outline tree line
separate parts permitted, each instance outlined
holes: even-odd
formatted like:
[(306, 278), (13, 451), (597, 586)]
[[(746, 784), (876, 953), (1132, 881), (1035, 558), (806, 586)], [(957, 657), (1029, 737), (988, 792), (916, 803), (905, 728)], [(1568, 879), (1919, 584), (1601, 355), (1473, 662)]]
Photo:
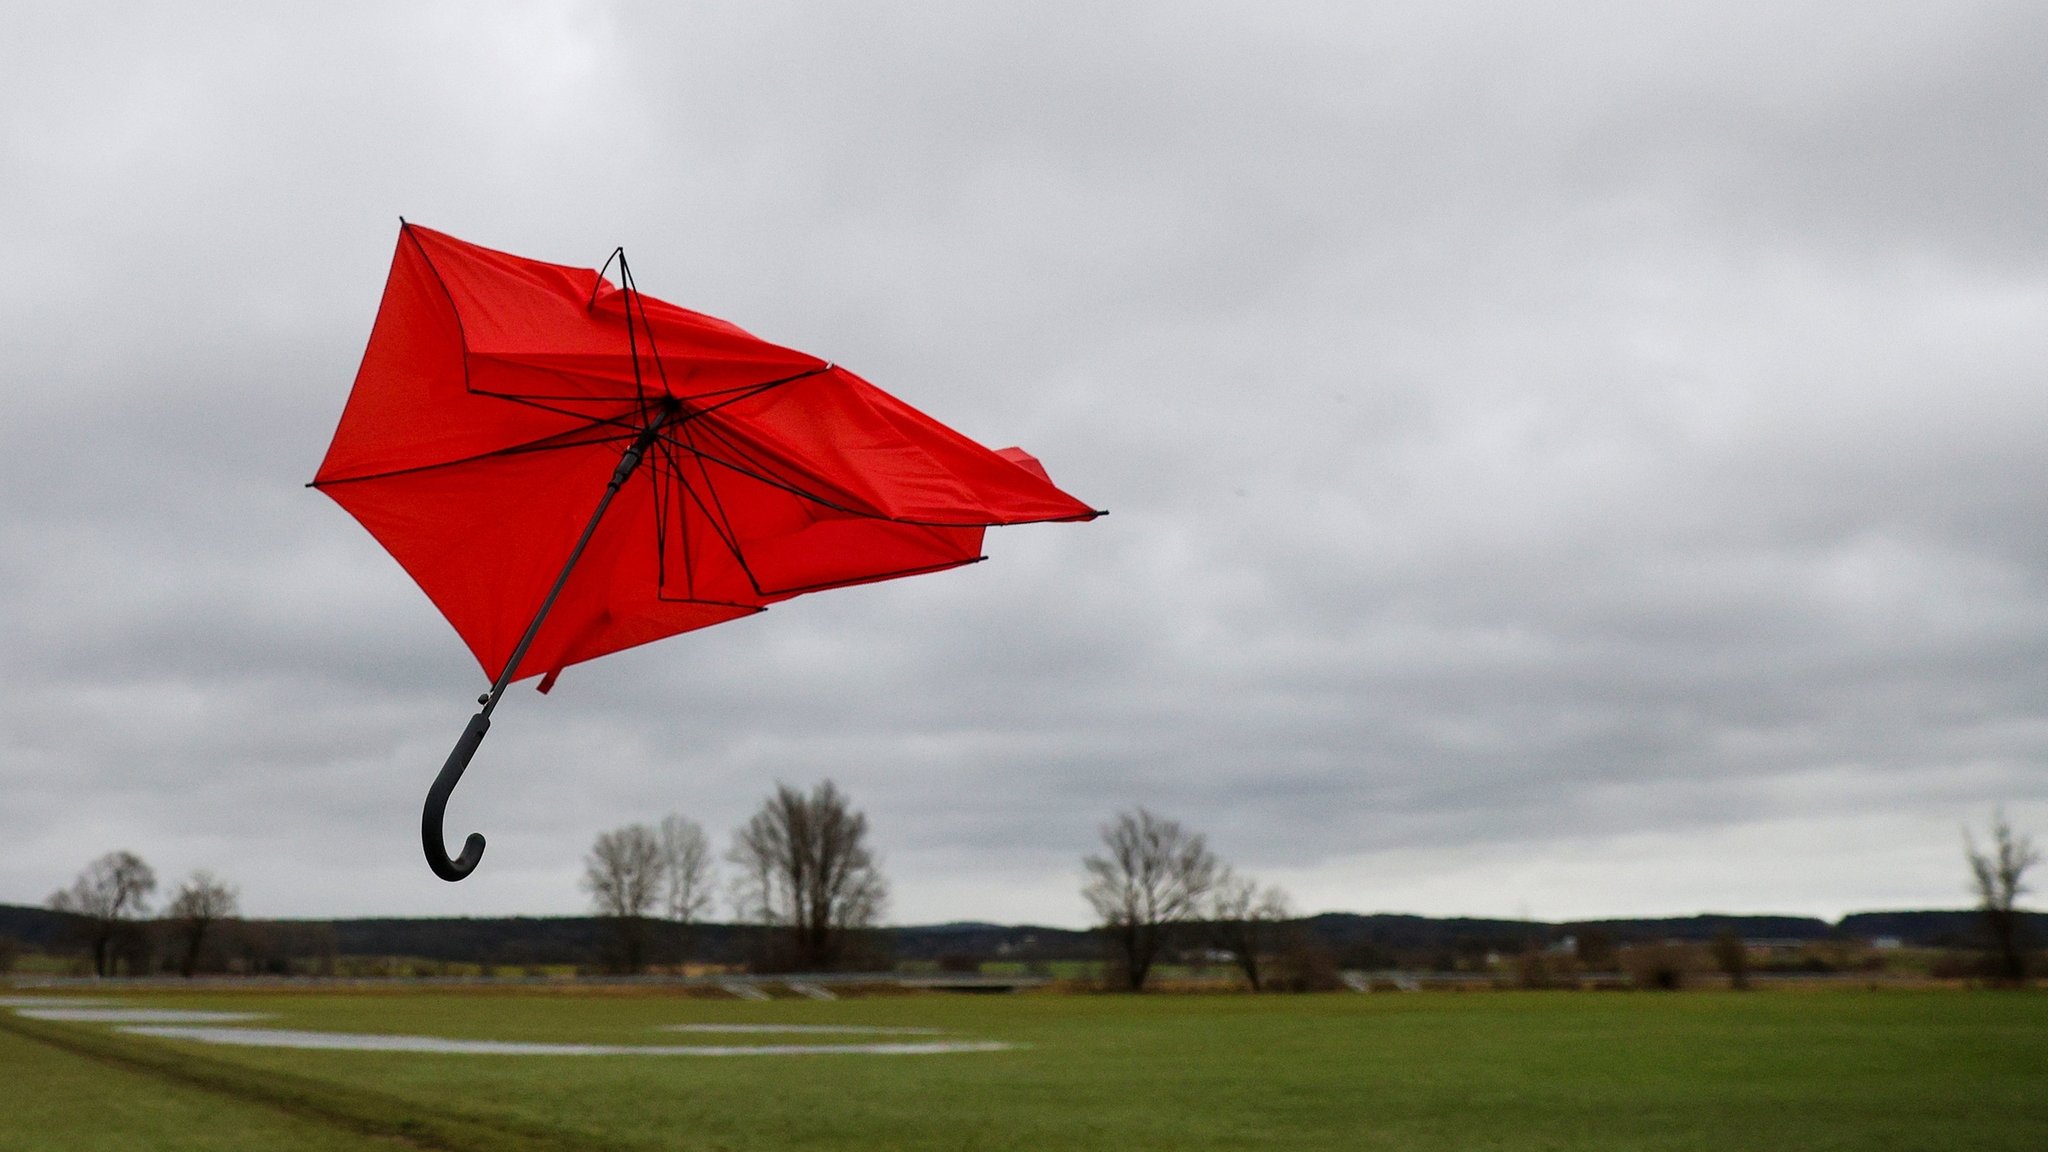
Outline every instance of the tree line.
[[(582, 884), (597, 915), (610, 925), (613, 970), (643, 971), (659, 943), (669, 959), (691, 956), (691, 934), (724, 899), (733, 921), (753, 932), (746, 962), (759, 971), (817, 971), (887, 964), (872, 935), (886, 907), (889, 887), (869, 838), (868, 818), (828, 779), (805, 792), (780, 783), (718, 856), (700, 825), (676, 813), (655, 824), (631, 824), (599, 834), (585, 860)], [(1118, 813), (1100, 829), (1100, 849), (1083, 857), (1083, 896), (1104, 951), (1111, 984), (1133, 991), (1146, 989), (1163, 959), (1234, 964), (1251, 989), (1331, 987), (1338, 977), (1329, 950), (1312, 939), (1284, 891), (1239, 872), (1213, 852), (1205, 837), (1142, 806)], [(271, 949), (264, 929), (241, 921), (236, 887), (202, 869), (179, 883), (159, 915), (150, 912), (158, 881), (152, 869), (130, 851), (103, 854), (46, 903), (70, 919), (95, 974), (264, 970)], [(1976, 974), (2010, 984), (2029, 979), (2033, 957), (2019, 900), (2040, 854), (2000, 813), (1994, 817), (1988, 846), (1964, 836), (1984, 952)], [(1715, 964), (1740, 988), (1748, 971), (1741, 942), (1724, 930), (1710, 950)]]
[[(1142, 990), (1163, 952), (1192, 941), (1191, 926), (1201, 925), (1199, 944), (1229, 958), (1255, 991), (1271, 985), (1276, 954), (1294, 985), (1334, 984), (1334, 964), (1313, 962), (1314, 950), (1301, 933), (1284, 927), (1294, 918), (1285, 892), (1240, 875), (1219, 860), (1202, 836), (1141, 808), (1120, 815), (1102, 831), (1106, 852), (1083, 860), (1090, 878), (1083, 891), (1109, 947), (1116, 981), (1131, 990)], [(859, 933), (877, 924), (889, 891), (868, 838), (868, 820), (829, 779), (805, 793), (783, 783), (735, 833), (723, 859), (732, 872), (724, 886), (734, 920), (762, 930), (760, 967), (821, 972), (843, 966)], [(643, 967), (657, 917), (686, 930), (711, 911), (720, 883), (708, 839), (698, 823), (673, 813), (657, 825), (631, 824), (599, 834), (585, 860), (583, 885), (597, 914), (615, 924), (619, 963), (628, 972)]]
[[(1142, 991), (1159, 956), (1177, 939), (1183, 948), (1206, 939), (1238, 966), (1252, 991), (1268, 986), (1265, 958), (1271, 949), (1289, 968), (1287, 986), (1314, 988), (1334, 983), (1327, 959), (1301, 937), (1284, 893), (1236, 874), (1209, 850), (1205, 838), (1142, 807), (1122, 813), (1100, 830), (1104, 852), (1084, 858), (1089, 880), (1082, 891), (1112, 947), (1116, 981), (1129, 990)], [(1994, 815), (1989, 846), (1982, 848), (1967, 829), (1963, 839), (1984, 950), (1974, 974), (2001, 985), (2024, 985), (2033, 976), (2033, 946), (2019, 898), (2029, 891), (2024, 877), (2042, 858), (2030, 838), (2016, 831), (2001, 812)], [(1661, 943), (1628, 949), (1637, 986), (1677, 987), (1686, 948)], [(1749, 987), (1748, 944), (1724, 928), (1706, 949), (1709, 958), (1737, 990)], [(1545, 950), (1526, 946), (1517, 960), (1518, 978), (1529, 987), (1552, 987)], [(1602, 934), (1595, 931), (1575, 944), (1580, 958), (1609, 964), (1621, 958), (1609, 941), (1601, 957)]]
[(151, 922), (148, 909), (158, 884), (154, 871), (134, 853), (114, 850), (88, 864), (71, 885), (52, 894), (47, 902), (51, 909), (75, 916), (96, 976), (111, 976), (124, 966), (130, 974), (142, 974), (162, 965), (189, 977), (199, 970), (209, 946), (221, 943), (221, 925), (239, 918), (238, 890), (204, 869), (196, 871), (176, 888), (161, 917)]
[[(779, 783), (757, 812), (735, 832), (724, 859), (732, 872), (723, 885), (735, 922), (756, 926), (760, 933), (755, 965), (765, 970), (822, 971), (840, 967), (849, 959), (863, 932), (877, 924), (886, 906), (888, 886), (868, 840), (868, 822), (834, 783), (826, 779), (807, 793)], [(720, 881), (707, 837), (698, 823), (673, 813), (656, 826), (631, 824), (599, 834), (586, 860), (582, 884), (598, 914), (615, 924), (619, 961), (626, 971), (639, 971), (646, 959), (650, 919), (656, 914), (685, 930), (702, 920), (713, 908)]]
[[(1145, 990), (1163, 957), (1188, 956), (1234, 964), (1252, 991), (1280, 988), (1311, 990), (1337, 986), (1339, 973), (1329, 952), (1309, 937), (1284, 890), (1239, 872), (1211, 849), (1205, 836), (1142, 806), (1118, 813), (1099, 830), (1101, 850), (1083, 857), (1084, 897), (1106, 950), (1111, 983), (1132, 992)], [(766, 967), (786, 970), (830, 970), (847, 960), (849, 938), (877, 923), (888, 889), (867, 839), (867, 820), (835, 785), (825, 780), (807, 795), (782, 784), (735, 836), (724, 860), (736, 870), (728, 889), (735, 921), (759, 926), (767, 935)], [(630, 825), (600, 835), (586, 862), (585, 886), (598, 913), (617, 923), (626, 964), (636, 971), (644, 950), (647, 917), (655, 908), (683, 927), (703, 919), (718, 887), (707, 839), (696, 823), (672, 814), (657, 827)], [(1982, 850), (1966, 831), (1965, 845), (1987, 949), (1980, 974), (2002, 983), (2022, 983), (2030, 977), (2031, 946), (2018, 900), (2040, 853), (1999, 814), (1994, 818), (1990, 847)], [(1708, 951), (1736, 988), (1747, 987), (1748, 965), (1743, 941), (1724, 930)], [(1543, 983), (1540, 959), (1523, 959), (1532, 986)], [(1662, 962), (1652, 949), (1640, 953), (1652, 967)], [(1660, 970), (1643, 978), (1654, 986), (1664, 976)]]

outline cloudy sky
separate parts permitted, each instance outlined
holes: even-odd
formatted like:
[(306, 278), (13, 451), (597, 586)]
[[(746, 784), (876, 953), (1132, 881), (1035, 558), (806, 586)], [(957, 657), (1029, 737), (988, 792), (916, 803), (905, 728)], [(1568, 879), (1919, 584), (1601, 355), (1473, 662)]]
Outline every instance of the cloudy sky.
[[(37, 903), (101, 851), (132, 848), (169, 880), (204, 866), (235, 881), (251, 915), (576, 913), (581, 856), (598, 830), (681, 811), (724, 839), (775, 783), (836, 779), (867, 812), (894, 886), (892, 919), (1084, 922), (1079, 861), (1113, 812), (1139, 803), (1181, 820), (1306, 909), (1561, 917), (1961, 905), (1961, 828), (2006, 813), (2048, 835), (2048, 12), (2029, 3), (1382, 4), (177, 6), (8, 5), (0, 16), (0, 902)], [(419, 800), (486, 684), (461, 643), (397, 566), (341, 509), (305, 487), (342, 410), (403, 216), (478, 243), (589, 266), (623, 243), (644, 289), (841, 363), (989, 444), (1024, 444), (1107, 520), (992, 531), (987, 565), (816, 597), (570, 670), (550, 697), (516, 687), (450, 810), (451, 837), (483, 829), (491, 851), (467, 883), (433, 879), (416, 845)]]

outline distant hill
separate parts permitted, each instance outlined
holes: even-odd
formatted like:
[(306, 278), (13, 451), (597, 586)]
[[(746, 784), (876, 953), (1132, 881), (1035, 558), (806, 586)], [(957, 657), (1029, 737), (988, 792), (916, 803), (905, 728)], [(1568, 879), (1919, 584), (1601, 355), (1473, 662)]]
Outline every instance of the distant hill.
[(1709, 941), (1729, 931), (1744, 939), (1817, 940), (1837, 935), (1836, 927), (1812, 917), (1708, 915), (1680, 918), (1555, 922), (1468, 918), (1433, 918), (1413, 915), (1328, 913), (1308, 918), (1304, 924), (1347, 967), (1374, 968), (1403, 966), (1518, 952), (1531, 945), (1548, 946), (1598, 933), (1615, 945), (1664, 940)]
[(70, 916), (43, 908), (0, 904), (0, 937), (9, 937), (25, 945), (41, 950), (49, 950), (69, 936), (73, 920)]
[[(1890, 937), (1918, 946), (1943, 947), (1967, 947), (1977, 943), (1980, 930), (1980, 913), (1973, 911), (1894, 911), (1859, 913), (1844, 917), (1839, 927), (1844, 934), (1867, 938)], [(2035, 945), (2048, 944), (2048, 913), (2027, 913), (2026, 922)]]
[[(1710, 915), (1675, 918), (1556, 922), (1382, 914), (1324, 913), (1298, 922), (1345, 964), (1373, 968), (1425, 957), (1507, 952), (1599, 931), (1616, 944), (1667, 939), (1706, 941), (1730, 931), (1744, 939), (1807, 940), (1890, 937), (1910, 946), (1967, 947), (1976, 941), (1977, 913), (1970, 911), (1891, 911), (1855, 913), (1833, 924), (1813, 917)], [(614, 933), (607, 921), (590, 917), (503, 917), (495, 918), (369, 918), (252, 922), (291, 950), (310, 947), (339, 956), (377, 956), (512, 966), (535, 964), (601, 964)], [(1025, 962), (1100, 958), (1101, 939), (1090, 931), (1027, 925), (1005, 926), (981, 921), (887, 928), (873, 933), (863, 962), (1011, 960)], [(687, 929), (655, 921), (651, 955), (688, 955), (709, 962), (740, 963), (748, 957), (753, 929), (729, 924), (704, 924)], [(45, 952), (66, 945), (72, 918), (43, 908), (0, 905), (0, 934)], [(2029, 915), (2036, 942), (2048, 941), (2048, 914)]]

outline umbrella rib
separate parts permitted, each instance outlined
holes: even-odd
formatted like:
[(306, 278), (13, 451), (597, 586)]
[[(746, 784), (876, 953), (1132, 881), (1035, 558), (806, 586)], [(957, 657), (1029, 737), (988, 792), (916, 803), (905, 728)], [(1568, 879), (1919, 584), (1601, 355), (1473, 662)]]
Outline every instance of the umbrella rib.
[[(714, 411), (735, 400), (745, 399), (766, 390), (823, 373), (833, 366), (828, 363), (824, 366), (765, 381), (734, 385), (681, 396), (677, 398), (696, 402), (720, 397), (717, 401), (693, 412)], [(526, 399), (623, 403), (628, 399), (621, 396), (605, 396), (586, 393), (518, 393), (468, 387), (466, 391), (472, 395), (515, 400)], [(483, 353), (471, 353), (473, 357), (512, 364), (566, 379), (576, 379), (570, 373), (536, 367), (522, 359), (506, 355)]]
[(629, 358), (633, 373), (636, 407), (644, 410), (646, 399), (639, 362), (637, 342), (632, 315), (632, 300), (636, 290), (622, 246), (616, 251), (621, 273), (621, 285), (626, 294), (624, 314), (629, 345)]
[(668, 495), (664, 485), (659, 482), (661, 467), (660, 459), (666, 452), (658, 437), (650, 447), (658, 459), (653, 464), (655, 479), (651, 484), (651, 506), (654, 518), (655, 538), (656, 582), (657, 591), (667, 578), (667, 511)]
[(563, 431), (535, 440), (441, 462), (360, 475), (314, 480), (309, 486), (320, 487), (405, 476), (476, 463), (494, 458), (614, 443), (627, 439), (635, 430), (626, 425), (621, 433), (580, 440), (554, 442), (559, 438), (584, 432), (594, 427), (613, 426), (610, 422), (593, 421), (583, 426)]
[[(646, 426), (626, 417), (597, 416), (539, 402), (542, 398), (529, 398), (513, 394), (487, 393), (475, 394), (502, 399), (556, 415), (584, 421), (585, 428), (603, 425), (622, 429), (636, 434)], [(622, 398), (609, 398), (601, 402), (615, 404), (635, 403), (634, 414), (644, 415), (645, 406)], [(582, 429), (571, 429), (555, 435), (563, 435)]]
[(736, 531), (732, 525), (708, 473), (704, 473), (705, 487), (710, 490), (711, 500), (709, 504), (684, 473), (681, 461), (671, 458), (674, 478), (683, 491), (704, 515), (713, 532), (726, 547), (757, 594), (761, 594), (761, 586), (740, 545)]
[[(695, 597), (696, 559), (694, 545), (687, 521), (689, 506), (687, 501), (676, 499), (671, 491), (670, 498), (677, 520), (677, 529), (683, 553), (682, 559), (685, 572), (685, 594)], [(680, 475), (681, 465), (677, 459), (672, 445), (662, 442), (658, 442), (667, 462), (667, 467), (675, 473), (675, 483), (680, 484), (687, 492), (689, 483)], [(657, 586), (657, 597), (665, 585), (665, 579), (663, 584)], [(658, 484), (657, 489), (666, 487)]]
[[(693, 394), (686, 399), (699, 400), (715, 397), (729, 397), (733, 400), (744, 399), (770, 389), (821, 374), (833, 366), (827, 362), (823, 367), (810, 369), (787, 376), (760, 382), (736, 385)], [(698, 410), (704, 412), (714, 411), (725, 406), (731, 400), (722, 400)]]
[(723, 395), (727, 397), (718, 402), (695, 409), (685, 418), (684, 422), (717, 412), (730, 405), (777, 388), (825, 373), (833, 366), (828, 363), (822, 366), (768, 381), (702, 394), (706, 396)]
[[(764, 466), (748, 457), (749, 468), (692, 445), (680, 445), (703, 461), (717, 464), (736, 473), (846, 515), (904, 525), (943, 528), (990, 527), (1004, 522), (999, 521), (935, 521), (899, 517), (841, 504), (767, 473)], [(747, 457), (744, 449), (706, 424), (705, 428), (738, 456)]]
[(585, 394), (529, 393), (509, 392), (474, 388), (468, 390), (471, 395), (515, 401), (578, 401), (594, 403), (625, 403), (638, 401), (622, 397)]
[[(506, 392), (481, 389), (470, 389), (469, 395), (538, 405), (542, 402), (630, 405), (638, 412), (648, 407), (641, 397), (633, 396), (572, 395), (568, 394)], [(549, 409), (559, 411), (565, 411), (580, 415), (572, 410)]]
[[(658, 438), (653, 445), (660, 458), (654, 466), (657, 479), (651, 484), (656, 528), (657, 599), (668, 580), (667, 568), (669, 529), (668, 519), (672, 508), (679, 519), (684, 514), (685, 506), (676, 501), (668, 485), (659, 481), (674, 465), (674, 451)], [(677, 533), (683, 553), (682, 561), (687, 590), (694, 591), (694, 566), (687, 524), (679, 524)]]
[[(734, 554), (735, 558), (745, 568), (745, 559), (739, 548), (737, 535), (708, 475), (704, 473), (705, 487), (711, 490), (712, 502), (707, 504), (704, 497), (690, 481), (682, 461), (671, 452), (670, 461), (673, 468), (673, 479), (705, 515), (712, 529)], [(669, 440), (668, 444), (671, 449), (683, 446)]]
[[(627, 297), (625, 310), (630, 338), (632, 313), (637, 303), (642, 325), (646, 332), (650, 352), (661, 380), (663, 395), (673, 395), (654, 334), (654, 328), (645, 311), (644, 298), (637, 288), (637, 282), (631, 272), (629, 264), (621, 246), (618, 253), (622, 280), (630, 293)], [(640, 376), (636, 352), (634, 362), (636, 390), (640, 385)]]
[[(542, 403), (547, 400), (618, 404), (632, 403), (643, 415), (648, 408), (643, 394), (638, 394), (630, 401), (623, 397), (602, 397), (529, 393), (515, 393), (469, 389), (470, 394), (505, 400), (567, 417), (631, 428), (636, 432), (645, 425), (625, 423), (617, 419), (590, 415), (586, 413)], [(670, 423), (682, 423), (719, 410), (731, 404), (777, 387), (819, 374), (824, 369), (814, 369), (778, 379), (699, 394), (695, 399), (712, 396), (726, 397), (716, 403), (687, 410), (680, 418)]]
[[(767, 473), (743, 466), (706, 451), (693, 443), (687, 445), (665, 434), (663, 440), (682, 449), (698, 460), (706, 483), (711, 484), (710, 475), (701, 468), (704, 462), (714, 463), (740, 475), (844, 514), (874, 519), (890, 519), (880, 514), (849, 507), (828, 499)], [(738, 447), (720, 437), (727, 447), (742, 455)]]
[[(378, 472), (313, 481), (307, 486), (319, 488), (329, 485), (387, 478), (473, 463), (499, 456), (617, 442), (641, 431), (646, 426), (630, 422), (628, 418), (595, 416), (542, 403), (523, 395), (467, 389), (470, 394), (504, 400), (583, 422), (580, 426), (548, 434), (534, 440), (446, 461)], [(683, 424), (742, 399), (818, 373), (822, 369), (724, 391), (740, 393), (707, 408), (690, 410), (671, 424)], [(620, 434), (587, 440), (553, 442), (599, 426), (618, 429)], [(595, 401), (621, 404), (629, 402), (625, 397), (591, 399)], [(644, 397), (637, 397), (631, 401), (644, 414), (647, 408)]]
[(708, 599), (692, 596), (672, 596), (663, 594), (657, 589), (655, 598), (657, 602), (668, 604), (693, 604), (746, 609), (751, 615), (766, 611), (765, 606), (737, 601)]
[[(925, 565), (794, 587), (770, 588), (764, 586), (749, 564), (740, 548), (707, 467), (707, 463), (717, 463), (745, 475), (750, 474), (700, 450), (693, 444), (680, 444), (664, 432), (657, 440), (673, 449), (682, 448), (692, 455), (719, 514), (713, 518), (714, 529), (731, 552), (756, 593), (760, 595), (797, 595), (830, 588), (874, 582), (899, 577), (937, 572), (974, 563), (986, 558), (982, 556), (930, 565)], [(667, 456), (671, 465), (676, 467), (676, 479), (688, 494), (702, 506), (704, 500), (683, 474), (671, 451)], [(813, 499), (829, 508), (837, 506), (793, 488), (785, 488), (793, 494)], [(892, 521), (910, 526), (935, 527), (978, 527), (983, 525), (918, 525), (908, 521)], [(692, 434), (692, 428), (686, 424), (682, 430), (685, 436)], [(727, 523), (721, 526), (719, 519), (726, 519)], [(871, 517), (887, 521), (888, 517)]]
[[(687, 445), (698, 464), (698, 472), (703, 481), (705, 491), (709, 494), (711, 505), (716, 508), (717, 519), (724, 528), (723, 537), (729, 540), (736, 559), (758, 591), (759, 583), (738, 547), (738, 535), (716, 485), (704, 465), (702, 455), (696, 451), (694, 442)], [(683, 486), (695, 496), (696, 488), (684, 477)], [(694, 429), (686, 428), (685, 435), (694, 439)]]
[(460, 360), (462, 371), (463, 388), (466, 392), (470, 390), (470, 352), (466, 329), (462, 319), (461, 309), (456, 303), (453, 293), (436, 263), (409, 223), (401, 215), (401, 234), (411, 241), (416, 252), (432, 274), (440, 290), (455, 324), (461, 351)]
[[(993, 527), (1087, 519), (1106, 514), (1099, 510), (1092, 510), (1085, 516), (1052, 516), (1015, 520), (976, 520), (958, 521), (932, 520), (895, 516), (842, 505), (761, 471), (756, 471), (691, 445), (680, 445), (692, 454), (749, 478), (847, 515), (910, 526), (945, 528)], [(743, 449), (718, 433), (712, 432), (726, 446), (742, 457), (746, 455)]]
[[(693, 442), (685, 447), (701, 460), (709, 460), (748, 477), (845, 514), (880, 519), (890, 519), (879, 514), (842, 505), (773, 475), (767, 465), (757, 459), (723, 430), (716, 421), (691, 420), (685, 424), (697, 424), (706, 435), (715, 439), (733, 455), (745, 461), (751, 469), (705, 452)], [(822, 368), (764, 384), (748, 394), (753, 395), (827, 371), (832, 366), (828, 364)], [(747, 396), (736, 396), (729, 400), (706, 409), (695, 415), (706, 416)], [(707, 485), (711, 483), (707, 472), (705, 478)]]
[(606, 283), (604, 279), (604, 273), (609, 269), (612, 262), (623, 258), (623, 246), (618, 246), (597, 272), (592, 284), (592, 289), (586, 304), (586, 311), (591, 310), (594, 306), (599, 288)]
[[(720, 525), (718, 520), (727, 516), (705, 463), (718, 463), (746, 475), (745, 471), (707, 454), (688, 444), (675, 444), (666, 435), (662, 440), (687, 450), (696, 460), (705, 484), (718, 508), (718, 516), (712, 517), (715, 530), (731, 552), (757, 594), (764, 595), (797, 595), (830, 588), (874, 582), (891, 578), (936, 572), (975, 563), (987, 557), (983, 556), (931, 565), (925, 565), (794, 587), (770, 588), (763, 585), (748, 563), (729, 524)], [(982, 524), (968, 525), (925, 524), (865, 514), (872, 518), (912, 526), (938, 528), (987, 526)], [(693, 499), (703, 508), (703, 498), (682, 474), (678, 466), (676, 478)], [(799, 496), (809, 496), (798, 489), (786, 489)], [(816, 501), (826, 506), (837, 507), (822, 500)], [(680, 464), (670, 456), (671, 466)], [(708, 517), (712, 516), (710, 509), (704, 508)]]

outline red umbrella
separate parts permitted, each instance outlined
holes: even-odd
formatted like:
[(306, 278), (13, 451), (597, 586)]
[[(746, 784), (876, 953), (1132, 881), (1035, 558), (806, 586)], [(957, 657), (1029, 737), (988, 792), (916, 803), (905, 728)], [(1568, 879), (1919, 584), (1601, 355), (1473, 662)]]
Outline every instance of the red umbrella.
[[(390, 551), (455, 628), (494, 682), (429, 792), (421, 829), (429, 863), (441, 878), (458, 881), (475, 868), (485, 841), (472, 832), (459, 858), (449, 860), (441, 832), (446, 799), (482, 740), (499, 697), (511, 681), (540, 674), (545, 692), (566, 665), (745, 615), (803, 593), (950, 568), (977, 561), (987, 525), (1088, 520), (1101, 514), (1054, 486), (1036, 460), (1019, 449), (989, 450), (834, 364), (756, 338), (731, 324), (639, 293), (621, 248), (600, 271), (548, 264), (483, 248), (405, 223), (367, 350), (333, 441), (312, 485), (336, 500)], [(616, 261), (620, 284), (603, 277)]]

